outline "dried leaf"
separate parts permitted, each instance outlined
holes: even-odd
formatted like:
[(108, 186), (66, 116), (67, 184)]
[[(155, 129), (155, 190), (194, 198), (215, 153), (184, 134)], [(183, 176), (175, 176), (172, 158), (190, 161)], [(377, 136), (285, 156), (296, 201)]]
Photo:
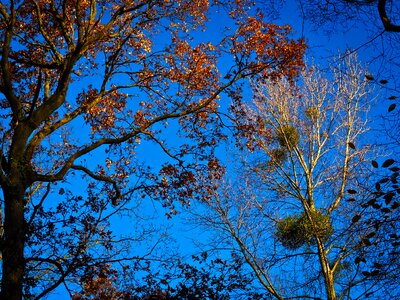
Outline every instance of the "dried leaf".
[(358, 214), (356, 215), (352, 218), (352, 223), (356, 223), (357, 222), (361, 219), (361, 215)]
[(365, 74), (365, 77), (366, 79), (371, 81), (375, 79), (374, 78), (371, 74)]
[(354, 151), (356, 149), (355, 145), (353, 144), (355, 143), (349, 142), (348, 144), (350, 148), (352, 148)]

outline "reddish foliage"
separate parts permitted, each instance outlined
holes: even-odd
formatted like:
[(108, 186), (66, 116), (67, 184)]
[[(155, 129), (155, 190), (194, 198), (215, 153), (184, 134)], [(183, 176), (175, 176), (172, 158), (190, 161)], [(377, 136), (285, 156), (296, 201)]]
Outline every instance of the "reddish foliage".
[[(161, 200), (174, 211), (174, 199), (186, 205), (196, 197), (206, 197), (224, 171), (214, 156), (215, 144), (224, 137), (219, 110), (221, 98), (228, 89), (234, 90), (239, 80), (249, 77), (295, 76), (303, 64), (301, 58), (305, 49), (303, 41), (293, 41), (288, 36), (290, 29), (264, 23), (261, 14), (249, 18), (245, 10), (251, 1), (243, 0), (209, 1), (150, 1), (25, 0), (0, 3), (0, 75), (2, 148), (0, 152), (0, 186), (4, 193), (5, 232), (1, 247), (3, 258), (2, 297), (10, 299), (22, 298), (22, 276), (33, 279), (26, 286), (42, 297), (66, 281), (67, 276), (76, 276), (84, 266), (77, 263), (83, 254), (70, 250), (75, 247), (86, 254), (107, 225), (108, 219), (97, 216), (108, 209), (119, 209), (137, 194)], [(221, 7), (227, 9), (237, 28), (218, 42), (195, 42), (193, 38), (201, 27), (205, 31), (209, 14)], [(168, 159), (159, 171), (146, 166), (151, 159), (140, 161), (136, 150), (142, 142), (154, 143)], [(72, 200), (85, 212), (52, 210), (55, 205), (50, 199), (57, 183), (63, 188), (55, 198), (63, 203)], [(65, 182), (79, 174), (87, 185), (84, 196), (76, 196)], [(181, 145), (173, 146), (165, 132), (171, 123), (182, 139)], [(40, 268), (53, 270), (53, 275), (38, 283), (33, 281), (37, 272), (48, 274)], [(232, 63), (224, 74), (218, 69), (228, 53)], [(55, 224), (45, 237), (39, 231), (47, 223)], [(100, 148), (108, 157), (91, 158), (89, 154), (98, 155)], [(64, 260), (64, 252), (72, 251), (71, 260)], [(65, 221), (67, 211), (75, 223)], [(28, 266), (24, 263), (27, 253), (31, 253)], [(234, 98), (240, 106), (239, 96), (229, 93)], [(86, 255), (82, 261), (86, 262), (94, 257)], [(113, 255), (106, 251), (105, 261)], [(82, 235), (78, 230), (82, 229), (89, 231)], [(75, 229), (74, 223), (83, 225)], [(69, 225), (75, 230), (66, 230)], [(209, 182), (203, 185), (205, 177)]]

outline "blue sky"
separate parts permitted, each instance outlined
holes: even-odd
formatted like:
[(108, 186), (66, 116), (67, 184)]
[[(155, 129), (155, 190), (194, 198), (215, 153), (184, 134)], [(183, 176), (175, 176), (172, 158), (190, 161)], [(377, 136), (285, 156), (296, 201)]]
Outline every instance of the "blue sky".
[[(307, 54), (307, 62), (315, 61), (316, 64), (326, 65), (329, 59), (347, 49), (356, 49), (363, 45), (369, 38), (369, 35), (363, 30), (362, 26), (352, 28), (344, 33), (333, 34), (330, 36), (325, 35), (322, 30), (317, 30), (311, 25), (299, 18), (297, 8), (293, 3), (289, 3), (283, 8), (280, 19), (272, 20), (279, 25), (290, 24), (293, 28), (293, 36), (296, 38), (304, 36), (309, 47)], [(171, 244), (171, 248), (179, 249), (179, 253), (185, 253), (190, 254), (194, 251), (198, 251), (195, 246), (191, 243), (191, 238), (196, 238), (204, 232), (198, 229), (189, 230), (185, 219), (187, 215), (178, 215), (171, 219), (166, 219), (164, 210), (158, 203), (148, 202), (143, 208), (143, 214), (147, 214), (156, 216), (154, 223), (158, 226), (168, 228), (172, 238), (176, 240), (176, 244)], [(153, 143), (145, 142), (137, 150), (138, 156), (154, 167), (158, 167), (164, 163), (167, 157), (161, 154), (159, 147)], [(227, 24), (228, 20), (218, 16), (211, 18), (210, 25), (212, 34), (199, 32), (198, 38), (201, 39), (205, 38), (210, 39), (217, 38), (221, 35), (221, 31)], [(122, 234), (130, 232), (134, 225), (128, 221), (124, 220), (120, 217), (116, 217), (113, 221), (112, 227), (118, 232)], [(361, 48), (359, 52), (360, 59), (365, 60), (374, 55), (369, 48)], [(58, 292), (47, 299), (57, 300), (68, 299), (61, 287)], [(87, 161), (95, 161), (102, 157), (104, 151), (100, 149)], [(224, 160), (231, 155), (225, 151), (225, 148), (221, 146), (220, 153), (220, 158)], [(177, 139), (172, 130), (168, 134), (168, 139)], [(221, 105), (226, 105), (229, 99), (222, 99)], [(379, 66), (372, 66), (372, 73), (375, 68), (379, 68)], [(162, 38), (158, 41), (162, 44)], [(79, 124), (77, 124), (77, 130), (79, 130)], [(179, 211), (179, 205), (177, 207)]]

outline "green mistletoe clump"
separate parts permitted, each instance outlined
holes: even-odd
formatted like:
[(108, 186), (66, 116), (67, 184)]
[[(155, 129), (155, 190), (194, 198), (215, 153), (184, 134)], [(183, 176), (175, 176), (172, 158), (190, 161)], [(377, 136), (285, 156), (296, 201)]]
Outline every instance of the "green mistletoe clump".
[(288, 216), (277, 223), (276, 238), (286, 248), (293, 250), (297, 249), (307, 244), (315, 244), (315, 238), (317, 237), (326, 240), (333, 235), (333, 228), (329, 218), (330, 217), (325, 215), (319, 210), (310, 211), (311, 218), (308, 217), (305, 212), (301, 213), (300, 215), (296, 214), (292, 216)]

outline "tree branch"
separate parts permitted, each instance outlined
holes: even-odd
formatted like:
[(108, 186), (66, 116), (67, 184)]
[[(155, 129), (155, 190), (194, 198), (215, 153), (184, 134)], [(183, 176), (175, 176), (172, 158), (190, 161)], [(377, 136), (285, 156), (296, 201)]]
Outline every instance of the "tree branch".
[(121, 196), (121, 192), (115, 180), (114, 180), (109, 177), (96, 174), (91, 171), (83, 166), (74, 165), (70, 167), (72, 168), (70, 169), (78, 170), (82, 171), (94, 179), (100, 181), (106, 182), (112, 184), (115, 191), (115, 195), (111, 200), (113, 205), (117, 205), (117, 201)]
[(400, 32), (400, 25), (397, 25), (393, 24), (389, 17), (387, 16), (386, 9), (386, 0), (379, 0), (378, 3), (378, 10), (380, 18), (384, 27), (386, 31), (391, 32)]

